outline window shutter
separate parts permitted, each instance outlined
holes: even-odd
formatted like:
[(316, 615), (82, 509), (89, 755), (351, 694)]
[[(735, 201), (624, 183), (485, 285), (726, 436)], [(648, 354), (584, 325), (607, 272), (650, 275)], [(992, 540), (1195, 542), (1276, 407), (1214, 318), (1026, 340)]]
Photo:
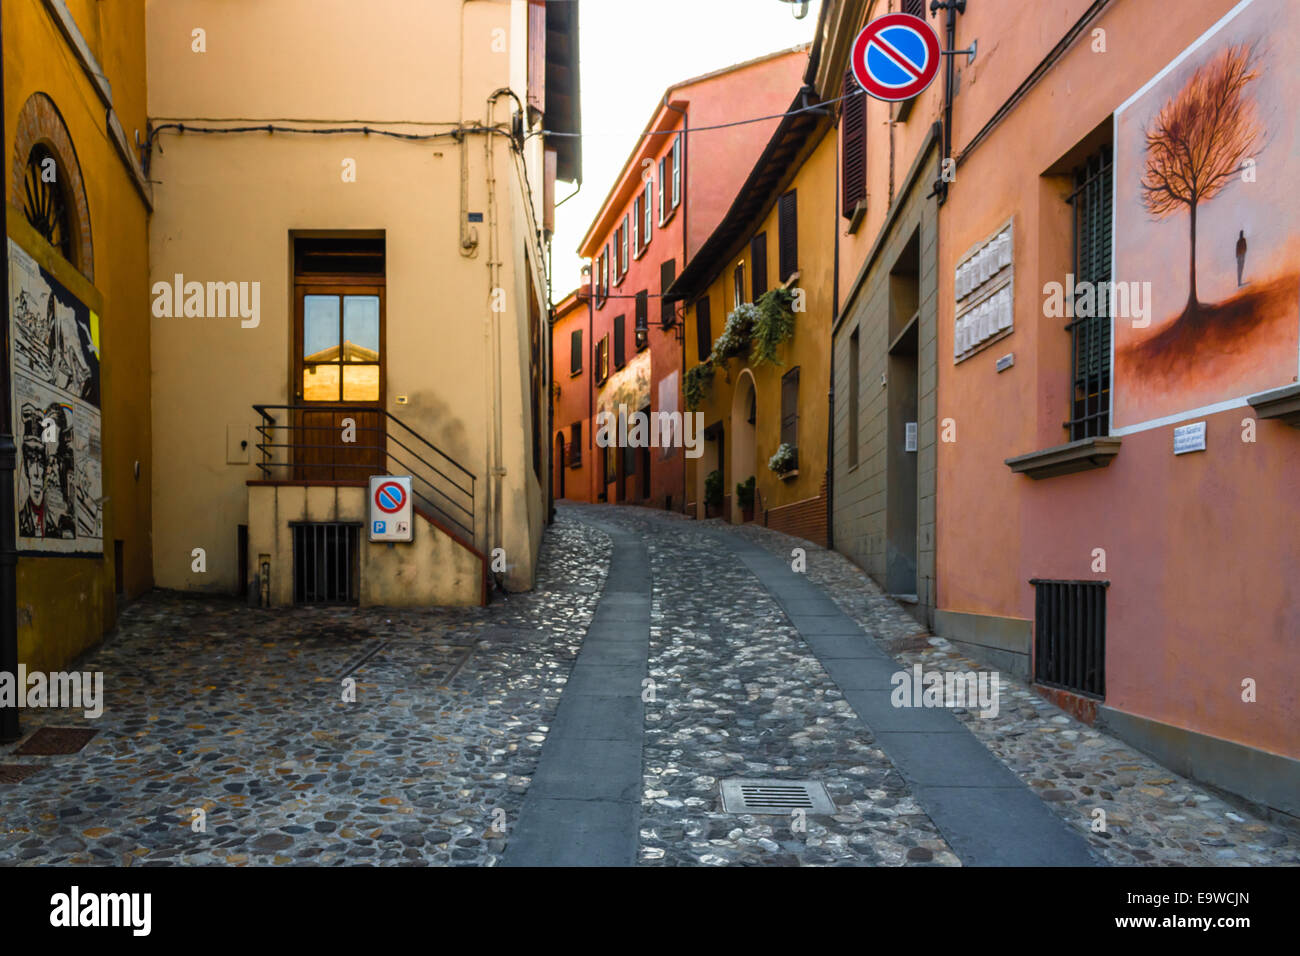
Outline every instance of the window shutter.
[(756, 302), (767, 290), (767, 263), (766, 236), (765, 232), (759, 234), (752, 239), (750, 246), (752, 299)]
[(631, 244), (633, 256), (640, 252), (640, 242), (639, 233), (641, 216), (640, 213), (640, 196), (634, 198), (631, 220)]
[(658, 166), (658, 216), (660, 224), (663, 224), (666, 212), (665, 205), (665, 198), (668, 193), (670, 187), (667, 179), (667, 157), (661, 157)]
[(735, 268), (733, 276), (733, 286), (734, 306), (737, 307), (745, 301), (744, 264), (742, 261)]
[(698, 360), (703, 363), (711, 353), (713, 339), (711, 329), (710, 301), (707, 295), (696, 302), (697, 348)]
[(679, 205), (681, 198), (682, 156), (682, 137), (680, 133), (674, 140), (672, 155), (672, 170), (673, 184), (672, 205), (674, 209)]
[(644, 220), (643, 229), (643, 244), (648, 247), (652, 234), (652, 207), (651, 202), (652, 188), (653, 184), (648, 182), (645, 186), (642, 208)]
[(635, 304), (635, 336), (637, 351), (645, 348), (648, 343), (648, 290), (643, 290), (637, 293)]
[(798, 269), (797, 222), (797, 203), (796, 190), (792, 190), (780, 197), (778, 213), (779, 249), (779, 278), (783, 283)]
[(576, 374), (582, 371), (582, 330), (578, 329), (571, 332), (571, 373)]
[(798, 448), (798, 400), (800, 369), (796, 367), (783, 376), (781, 386), (781, 407), (782, 411), (780, 441)]
[[(676, 277), (675, 268), (675, 259), (670, 259), (661, 264), (660, 289), (662, 295), (672, 284)], [(675, 313), (673, 303), (661, 297), (661, 324), (665, 327), (672, 325), (675, 320)]]
[(624, 345), (625, 331), (624, 333), (625, 315), (618, 315), (614, 321), (614, 365), (615, 369), (622, 368), (625, 363)]
[(854, 210), (859, 202), (866, 198), (866, 116), (867, 96), (861, 90), (851, 70), (845, 72), (843, 91), (848, 98), (842, 101), (841, 127), (842, 131), (842, 215), (846, 218), (851, 218)]
[(621, 230), (620, 242), (621, 256), (621, 272), (625, 274), (628, 270), (629, 266), (629, 217), (625, 213)]
[(541, 112), (545, 110), (545, 87), (546, 65), (545, 61), (546, 35), (546, 8), (544, 0), (530, 0), (528, 8), (528, 84), (527, 97), (529, 106)]

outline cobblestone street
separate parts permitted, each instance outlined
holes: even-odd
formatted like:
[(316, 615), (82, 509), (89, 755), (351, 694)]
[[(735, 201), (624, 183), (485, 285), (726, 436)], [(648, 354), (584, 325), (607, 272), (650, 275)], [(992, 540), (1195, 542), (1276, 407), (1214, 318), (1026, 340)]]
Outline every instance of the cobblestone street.
[[(0, 862), (7, 864), (497, 864), (530, 819), (524, 802), (540, 766), (559, 771), (568, 751), (545, 748), (611, 571), (612, 536), (645, 547), (646, 566), (616, 568), (621, 580), (648, 593), (648, 642), (618, 664), (646, 677), (642, 723), (601, 736), (641, 763), (641, 793), (609, 798), (630, 805), (631, 830), (613, 834), (645, 865), (961, 865), (968, 832), (928, 805), (925, 778), (891, 742), (904, 737), (857, 713), (834, 676), (844, 671), (809, 643), (766, 583), (731, 547), (749, 548), (787, 563), (793, 547), (807, 549), (807, 579), (862, 629), (858, 641), (908, 667), (955, 670), (980, 668), (922, 629), (845, 558), (757, 526), (738, 528), (643, 509), (562, 505), (545, 541), (537, 590), (471, 609), (251, 609), (230, 599), (154, 594), (127, 609), (117, 630), (79, 669), (104, 672), (105, 709), (98, 721), (71, 712), (26, 710), (23, 727), (85, 726), (99, 731), (81, 752), (51, 758), (0, 753), (0, 764), (40, 768), (20, 782), (0, 784)], [(1300, 840), (1291, 830), (1254, 817), (1064, 713), (1004, 673), (998, 716), (954, 715), (1043, 812), (1046, 828), (1102, 865), (1300, 864)], [(732, 777), (813, 780), (826, 786), (835, 812), (804, 817), (723, 813), (718, 783)], [(587, 833), (585, 801), (572, 799), (573, 826)], [(341, 700), (345, 677), (356, 678), (356, 704)], [(1091, 829), (1096, 809), (1105, 810), (1105, 832)], [(604, 770), (587, 765), (586, 778), (596, 788)], [(201, 831), (192, 824), (196, 808), (207, 816)]]

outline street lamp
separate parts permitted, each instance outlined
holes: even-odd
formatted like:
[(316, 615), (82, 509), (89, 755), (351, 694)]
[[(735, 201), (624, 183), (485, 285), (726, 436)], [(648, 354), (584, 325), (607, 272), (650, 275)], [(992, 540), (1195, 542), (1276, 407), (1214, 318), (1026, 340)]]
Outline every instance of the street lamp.
[(779, 0), (779, 1), (790, 5), (792, 14), (795, 19), (802, 19), (808, 15), (810, 4), (810, 0)]

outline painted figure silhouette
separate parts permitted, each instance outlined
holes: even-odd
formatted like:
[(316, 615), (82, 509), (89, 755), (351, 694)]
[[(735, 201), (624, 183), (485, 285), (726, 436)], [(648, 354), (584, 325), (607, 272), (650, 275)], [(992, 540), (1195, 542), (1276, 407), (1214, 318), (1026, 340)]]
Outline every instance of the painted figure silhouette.
[(1241, 230), (1236, 245), (1236, 250), (1238, 287), (1242, 286), (1242, 278), (1247, 247), (1247, 243), (1244, 234), (1244, 230)]

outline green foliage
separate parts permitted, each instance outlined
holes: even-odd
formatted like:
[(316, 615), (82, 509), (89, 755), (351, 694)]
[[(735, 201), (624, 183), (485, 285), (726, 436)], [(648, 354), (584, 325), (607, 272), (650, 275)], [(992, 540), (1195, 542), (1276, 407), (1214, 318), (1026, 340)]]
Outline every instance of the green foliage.
[(769, 468), (779, 476), (796, 469), (798, 464), (797, 451), (790, 443), (782, 443), (778, 448), (775, 454), (770, 457), (768, 464)]
[(714, 470), (707, 475), (704, 482), (705, 492), (705, 501), (707, 506), (714, 509), (721, 508), (723, 501), (723, 478), (721, 470)]
[(748, 303), (742, 303), (728, 315), (724, 329), (714, 344), (710, 360), (720, 363), (737, 356), (743, 355), (750, 349), (752, 332), (755, 324), (759, 318), (759, 312), (756, 306)]
[(714, 367), (711, 359), (701, 364), (694, 366), (687, 370), (684, 379), (684, 391), (685, 401), (688, 409), (693, 411), (698, 409), (704, 400), (711, 394), (714, 380)]
[(755, 306), (755, 315), (752, 326), (750, 362), (754, 367), (765, 363), (780, 365), (777, 356), (777, 349), (792, 338), (794, 330), (794, 315), (793, 308), (794, 294), (791, 290), (779, 288), (770, 290), (760, 297)]
[(741, 509), (746, 511), (753, 508), (755, 499), (756, 483), (756, 476), (751, 476), (743, 482), (736, 484), (736, 490), (737, 500)]

